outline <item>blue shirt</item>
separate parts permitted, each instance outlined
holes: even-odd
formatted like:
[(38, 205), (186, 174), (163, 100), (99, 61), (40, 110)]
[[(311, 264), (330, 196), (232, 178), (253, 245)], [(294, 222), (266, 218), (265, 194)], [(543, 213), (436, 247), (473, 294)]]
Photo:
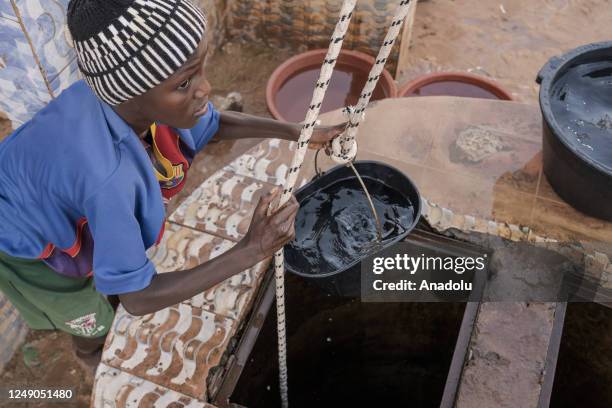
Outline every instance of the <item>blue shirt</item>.
[[(16, 257), (45, 259), (55, 253), (54, 262), (47, 263), (61, 274), (66, 262), (74, 264), (67, 269), (92, 268), (96, 289), (105, 294), (118, 294), (137, 291), (147, 287), (156, 272), (144, 251), (156, 243), (165, 222), (164, 208), (159, 183), (146, 150), (133, 130), (105, 103), (98, 99), (84, 81), (77, 81), (26, 123), (0, 143), (0, 251)], [(210, 103), (208, 111), (193, 129), (175, 129), (182, 146), (193, 154), (203, 148), (219, 128), (219, 114)], [(89, 236), (92, 243), (92, 260), (82, 259), (78, 255)]]

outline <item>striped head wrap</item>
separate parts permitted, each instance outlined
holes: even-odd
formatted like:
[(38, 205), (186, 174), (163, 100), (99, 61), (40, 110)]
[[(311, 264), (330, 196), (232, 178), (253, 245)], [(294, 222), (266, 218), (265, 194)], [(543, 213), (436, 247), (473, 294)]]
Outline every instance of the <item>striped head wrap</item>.
[(172, 75), (194, 53), (205, 34), (206, 26), (206, 18), (202, 11), (187, 0), (71, 0), (68, 9), (68, 24), (76, 49), (79, 68), (86, 81), (100, 99), (111, 105), (117, 105), (143, 93), (154, 87)]

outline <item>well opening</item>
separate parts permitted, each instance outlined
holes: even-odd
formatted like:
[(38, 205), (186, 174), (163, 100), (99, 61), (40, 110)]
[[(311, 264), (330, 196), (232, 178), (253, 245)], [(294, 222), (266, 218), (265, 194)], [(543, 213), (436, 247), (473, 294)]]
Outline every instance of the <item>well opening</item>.
[[(422, 407), (439, 407), (466, 305), (459, 303), (363, 303), (357, 298), (338, 297), (327, 295), (314, 285), (289, 273), (286, 277), (288, 364), (290, 376), (290, 403), (292, 407), (385, 406), (404, 404)], [(273, 308), (266, 318), (259, 336), (243, 370), (230, 401), (250, 408), (279, 406), (276, 329), (276, 318)]]
[(568, 303), (556, 368), (550, 408), (572, 408), (577, 407), (602, 408), (612, 406), (612, 309), (596, 303)]

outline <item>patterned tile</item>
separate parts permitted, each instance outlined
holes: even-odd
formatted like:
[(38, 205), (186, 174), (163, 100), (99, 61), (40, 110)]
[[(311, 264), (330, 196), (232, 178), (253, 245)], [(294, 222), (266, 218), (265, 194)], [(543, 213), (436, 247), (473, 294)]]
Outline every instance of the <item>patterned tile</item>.
[(12, 20), (16, 22), (18, 21), (11, 3), (9, 0), (5, 0), (1, 2), (0, 3), (0, 17)]
[(203, 400), (207, 399), (206, 380), (212, 368), (219, 365), (229, 341), (233, 334), (233, 321), (223, 317), (186, 304), (179, 304), (148, 315), (138, 317), (130, 315), (120, 306), (117, 311), (113, 326), (107, 338), (102, 357), (102, 362), (110, 366), (181, 393)]
[(238, 175), (232, 172), (222, 170), (216, 173), (208, 179), (199, 187), (170, 215), (169, 220), (173, 222), (236, 241), (242, 238), (247, 231), (255, 207), (261, 195), (270, 190), (272, 186), (264, 182), (249, 177)]
[[(148, 253), (159, 274), (192, 268), (204, 262), (208, 259), (215, 258), (232, 247), (235, 243), (218, 237), (174, 224), (168, 224), (162, 242)], [(183, 303), (196, 307), (239, 321), (249, 310), (256, 293), (256, 290), (270, 261), (264, 261), (224, 281)]]
[(74, 58), (75, 54), (70, 42), (66, 22), (66, 13), (68, 0), (14, 0), (38, 58), (49, 82), (53, 81), (64, 67)]
[[(102, 360), (105, 364), (164, 387), (205, 401), (207, 395), (206, 382), (211, 369), (219, 365), (229, 341), (234, 334), (238, 323), (249, 310), (256, 293), (255, 289), (263, 275), (268, 262), (264, 262), (242, 272), (189, 300), (155, 313), (140, 317), (131, 315), (120, 305), (105, 345)], [(178, 225), (169, 223), (166, 228), (162, 242), (147, 253), (159, 272), (164, 273), (191, 268), (223, 253), (233, 246), (234, 242)]]
[(98, 368), (92, 394), (91, 406), (95, 408), (116, 408), (139, 407), (172, 408), (215, 408), (211, 405), (188, 396), (171, 390), (130, 374), (108, 366), (101, 363)]
[(219, 237), (197, 231), (171, 223), (166, 223), (165, 229), (162, 241), (159, 245), (151, 248), (147, 253), (159, 272), (166, 272), (178, 269), (187, 269), (192, 268), (207, 260), (219, 255), (227, 250), (232, 246), (232, 242), (223, 239)]
[(72, 84), (82, 78), (78, 69), (78, 65), (75, 57), (67, 66), (63, 68), (55, 78), (51, 81), (50, 86), (54, 96), (58, 96), (61, 92), (67, 88)]
[(190, 194), (208, 178), (261, 141), (257, 139), (219, 140), (214, 138), (205, 148), (196, 155), (189, 171), (185, 186), (181, 192), (170, 200), (167, 209), (168, 213), (172, 213)]
[(0, 24), (0, 110), (6, 113), (13, 123), (13, 129), (27, 121), (51, 99), (49, 92), (38, 66), (32, 54), (31, 48), (19, 24), (7, 19), (1, 19)]
[(277, 185), (284, 185), (288, 170), (295, 151), (296, 143), (278, 139), (267, 139), (254, 147), (230, 163), (225, 169), (234, 172), (239, 175), (251, 177), (258, 180)]

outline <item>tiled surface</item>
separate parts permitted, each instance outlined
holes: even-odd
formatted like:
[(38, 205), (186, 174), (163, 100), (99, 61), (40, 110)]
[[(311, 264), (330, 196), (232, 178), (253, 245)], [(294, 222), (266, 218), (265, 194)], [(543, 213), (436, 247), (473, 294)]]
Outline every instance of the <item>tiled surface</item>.
[(75, 53), (69, 40), (66, 18), (66, 12), (68, 0), (13, 0), (18, 9), (23, 23), (32, 42), (33, 47), (39, 59), (47, 80), (51, 82), (59, 73), (74, 57)]
[[(208, 260), (218, 256), (232, 247), (236, 243), (221, 238), (185, 227), (168, 223), (162, 242), (148, 254), (159, 273), (164, 273), (192, 268)], [(256, 289), (262, 279), (269, 261), (264, 261), (228, 279), (184, 303), (239, 321), (248, 311), (256, 293)]]
[[(251, 306), (268, 263), (264, 261), (249, 269), (238, 274), (189, 300), (155, 313), (140, 317), (132, 316), (120, 305), (105, 345), (102, 361), (109, 366), (131, 375), (158, 385), (163, 389), (169, 389), (203, 401), (207, 399), (207, 379), (211, 370), (221, 364), (221, 358), (238, 326)], [(160, 274), (194, 267), (229, 250), (236, 243), (216, 236), (168, 222), (161, 244), (147, 253)], [(103, 392), (96, 387), (96, 395)], [(129, 391), (116, 389), (116, 393)], [(108, 392), (109, 396), (119, 395)]]
[(202, 402), (183, 394), (171, 390), (130, 374), (108, 366), (104, 364), (100, 364), (97, 371), (91, 402), (92, 407), (99, 408), (117, 408), (140, 407), (171, 408), (214, 408), (212, 405)]
[(79, 72), (76, 58), (75, 56), (66, 66), (62, 68), (56, 76), (50, 81), (50, 85), (53, 95), (57, 96), (58, 95), (72, 84), (81, 78), (80, 72)]
[[(238, 274), (189, 300), (151, 315), (140, 317), (131, 316), (122, 307), (118, 311), (113, 328), (105, 346), (103, 360), (105, 364), (137, 378), (205, 401), (207, 397), (206, 383), (210, 370), (219, 365), (229, 340), (252, 305), (255, 295), (269, 261), (266, 261)], [(289, 143), (273, 141), (251, 149), (248, 153), (212, 175), (199, 187), (192, 192), (170, 216), (162, 242), (148, 254), (161, 274), (194, 267), (228, 250), (246, 233), (256, 203), (261, 195), (273, 187), (268, 181), (283, 181), (285, 174), (281, 172), (270, 174), (268, 170), (276, 168), (284, 160), (291, 159), (291, 147)], [(222, 148), (207, 162), (208, 168), (214, 164), (220, 165), (235, 149)], [(212, 167), (203, 170), (202, 175), (214, 171)], [(215, 143), (206, 153), (215, 153)]]
[(243, 139), (234, 141), (230, 140), (218, 141), (213, 139), (202, 151), (198, 153), (190, 168), (184, 189), (171, 200), (168, 206), (168, 213), (172, 213), (190, 194), (193, 190), (200, 186), (204, 181), (226, 165), (247, 151), (262, 140), (258, 139)]
[[(456, 213), (529, 227), (542, 236), (571, 241), (612, 242), (612, 223), (594, 219), (575, 210), (556, 195), (542, 173), (541, 144), (541, 115), (538, 106), (510, 102), (448, 97), (421, 97), (384, 100), (372, 105), (360, 128), (358, 138), (360, 158), (364, 158), (362, 152), (378, 155), (384, 161), (405, 171), (415, 181), (423, 197)], [(320, 116), (325, 124), (337, 123), (343, 119), (338, 111)]]
[(13, 129), (24, 123), (69, 85), (78, 79), (76, 65), (75, 54), (70, 42), (66, 22), (66, 7), (69, 0), (3, 0), (0, 5), (0, 109), (12, 120)]
[(18, 21), (13, 8), (10, 0), (5, 0), (1, 2), (0, 3), (0, 17), (13, 20), (14, 21)]
[(277, 139), (268, 139), (257, 145), (230, 163), (225, 169), (240, 175), (247, 176), (272, 184), (281, 185), (285, 183), (288, 170), (295, 151), (296, 143), (286, 141)]
[(236, 241), (242, 238), (248, 230), (252, 214), (261, 195), (270, 190), (274, 186), (249, 177), (238, 175), (229, 171), (220, 171), (208, 179), (189, 196), (184, 201), (169, 218), (170, 221)]
[(32, 53), (30, 45), (18, 22), (7, 19), (0, 19), (0, 110), (6, 113), (13, 123), (13, 129), (27, 121), (51, 99), (47, 86)]
[(226, 251), (233, 246), (232, 242), (216, 236), (200, 232), (186, 227), (171, 223), (166, 223), (163, 238), (159, 245), (150, 249), (147, 253), (152, 262), (154, 263), (158, 272), (167, 272), (178, 269), (187, 269), (192, 268), (198, 265), (202, 262), (212, 258)]
[(173, 390), (203, 400), (207, 398), (206, 380), (211, 369), (219, 364), (233, 332), (232, 320), (186, 304), (181, 304), (138, 318), (129, 314), (121, 307), (118, 309), (111, 332), (107, 338), (101, 361), (110, 366)]

